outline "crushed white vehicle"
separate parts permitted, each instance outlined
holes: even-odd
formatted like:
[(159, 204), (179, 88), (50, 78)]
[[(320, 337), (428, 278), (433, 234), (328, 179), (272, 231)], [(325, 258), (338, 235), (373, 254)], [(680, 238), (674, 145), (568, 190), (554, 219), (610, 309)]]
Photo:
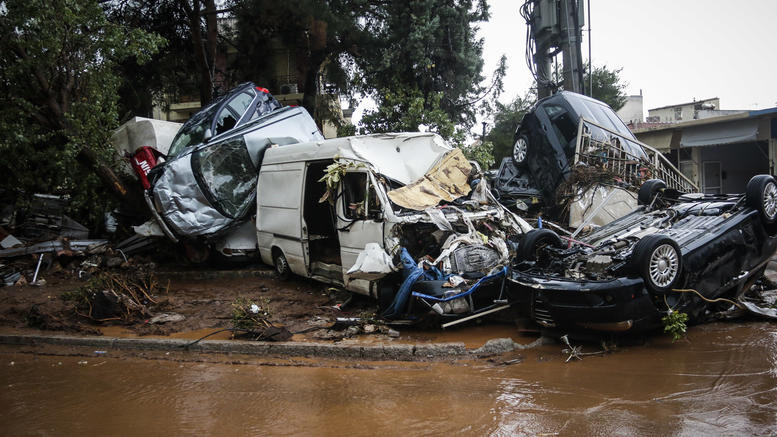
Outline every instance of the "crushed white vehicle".
[(342, 286), (350, 291), (378, 298), (384, 317), (398, 319), (422, 319), (427, 313), (460, 320), (510, 307), (503, 288), (513, 240), (532, 229), (529, 225), (497, 202), (459, 149), (451, 148), (436, 134), (404, 133), (360, 136), (271, 147), (266, 151), (258, 179), (256, 227), (259, 251), (263, 261), (274, 266), (281, 277), (295, 274)]

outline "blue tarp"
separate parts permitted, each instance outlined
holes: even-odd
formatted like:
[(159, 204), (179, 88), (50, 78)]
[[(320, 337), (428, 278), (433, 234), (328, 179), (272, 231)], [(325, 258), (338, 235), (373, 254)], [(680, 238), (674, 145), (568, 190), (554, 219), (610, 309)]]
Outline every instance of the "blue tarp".
[(408, 299), (411, 293), (412, 286), (419, 280), (446, 280), (451, 275), (445, 275), (436, 268), (432, 267), (428, 270), (424, 270), (418, 267), (416, 263), (404, 247), (401, 250), (400, 257), (403, 267), (403, 274), (404, 280), (392, 303), (382, 314), (383, 317), (390, 318), (396, 318), (404, 315)]

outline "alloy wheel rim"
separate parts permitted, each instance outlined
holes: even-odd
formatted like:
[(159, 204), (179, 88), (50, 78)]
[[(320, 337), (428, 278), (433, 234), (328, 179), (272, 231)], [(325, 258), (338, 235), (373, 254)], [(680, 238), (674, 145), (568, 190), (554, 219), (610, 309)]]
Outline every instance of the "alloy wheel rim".
[(770, 219), (773, 219), (777, 214), (777, 185), (773, 182), (769, 182), (764, 189), (762, 202), (765, 215)]
[(516, 141), (514, 145), (513, 154), (514, 159), (519, 163), (524, 161), (526, 157), (527, 153), (527, 145), (526, 141), (524, 137), (519, 137)]
[(671, 284), (674, 280), (678, 272), (679, 264), (679, 258), (677, 252), (673, 246), (669, 244), (662, 244), (655, 249), (650, 257), (649, 270), (650, 279), (657, 287), (665, 287)]

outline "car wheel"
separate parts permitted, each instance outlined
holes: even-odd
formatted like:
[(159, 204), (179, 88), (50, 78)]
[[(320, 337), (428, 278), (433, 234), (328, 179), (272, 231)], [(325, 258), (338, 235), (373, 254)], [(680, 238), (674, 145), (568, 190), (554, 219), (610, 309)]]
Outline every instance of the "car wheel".
[(273, 261), (276, 273), (279, 279), (284, 280), (288, 279), (291, 274), (291, 270), (287, 260), (284, 254), (278, 249), (273, 256)]
[(548, 246), (560, 248), (563, 247), (561, 239), (554, 231), (547, 229), (535, 229), (528, 232), (520, 243), (518, 251), (520, 259), (524, 261), (536, 261), (542, 264), (547, 264), (546, 260), (540, 255), (540, 250)]
[(648, 291), (659, 294), (664, 294), (673, 289), (680, 280), (682, 269), (682, 258), (678, 244), (672, 239), (663, 235), (655, 234), (644, 237), (636, 243), (632, 252), (631, 262), (634, 269), (643, 279)]
[(514, 144), (512, 157), (513, 161), (516, 166), (522, 166), (526, 159), (528, 151), (528, 139), (525, 134), (520, 134), (517, 138)]
[(756, 175), (748, 182), (746, 190), (746, 204), (760, 212), (763, 219), (768, 225), (777, 222), (777, 183), (773, 177), (769, 175)]
[(197, 265), (203, 264), (210, 259), (211, 247), (202, 242), (197, 240), (184, 240), (182, 243), (183, 253), (185, 258), (190, 264)]
[(659, 179), (649, 179), (642, 184), (638, 192), (638, 205), (650, 205), (654, 198), (657, 193), (667, 187), (664, 181)]

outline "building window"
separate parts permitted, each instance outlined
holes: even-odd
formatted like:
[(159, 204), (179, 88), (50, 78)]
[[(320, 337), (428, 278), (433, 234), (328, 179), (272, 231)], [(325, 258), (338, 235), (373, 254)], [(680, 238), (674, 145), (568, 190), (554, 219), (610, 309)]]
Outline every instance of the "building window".
[(675, 108), (674, 109), (675, 121), (679, 121), (682, 120), (682, 109), (681, 107), (677, 107)]

